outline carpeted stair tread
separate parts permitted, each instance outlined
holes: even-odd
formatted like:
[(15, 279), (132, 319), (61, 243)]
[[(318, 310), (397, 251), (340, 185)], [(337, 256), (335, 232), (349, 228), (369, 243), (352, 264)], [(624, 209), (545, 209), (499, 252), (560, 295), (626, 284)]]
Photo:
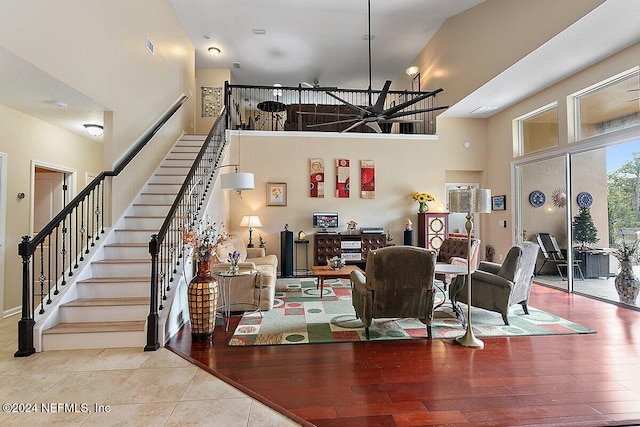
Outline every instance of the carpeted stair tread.
[(66, 323), (61, 323), (47, 330), (43, 331), (43, 334), (59, 334), (82, 333), (113, 332), (129, 332), (144, 331), (145, 327), (145, 320), (140, 321), (124, 321), (102, 322), (88, 322)]

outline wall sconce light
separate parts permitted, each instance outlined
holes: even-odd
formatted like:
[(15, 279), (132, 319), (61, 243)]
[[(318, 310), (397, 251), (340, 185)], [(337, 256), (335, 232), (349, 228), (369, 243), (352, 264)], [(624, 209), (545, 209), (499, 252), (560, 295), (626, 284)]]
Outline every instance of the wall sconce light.
[(216, 57), (221, 53), (221, 50), (219, 48), (215, 47), (211, 47), (207, 49), (209, 50), (208, 51), (211, 56)]
[(414, 77), (418, 74), (419, 70), (419, 67), (414, 65), (407, 68), (405, 71), (406, 74), (413, 78)]
[(84, 124), (84, 126), (86, 130), (90, 135), (95, 136), (102, 136), (103, 134), (103, 126), (96, 124)]

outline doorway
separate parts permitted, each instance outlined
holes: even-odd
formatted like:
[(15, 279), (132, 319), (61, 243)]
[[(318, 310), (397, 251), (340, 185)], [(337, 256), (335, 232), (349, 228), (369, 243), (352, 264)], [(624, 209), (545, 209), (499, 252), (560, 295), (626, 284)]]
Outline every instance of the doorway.
[(71, 199), (73, 178), (75, 171), (37, 163), (33, 162), (32, 172), (33, 180), (31, 225), (32, 235), (39, 233), (63, 208)]

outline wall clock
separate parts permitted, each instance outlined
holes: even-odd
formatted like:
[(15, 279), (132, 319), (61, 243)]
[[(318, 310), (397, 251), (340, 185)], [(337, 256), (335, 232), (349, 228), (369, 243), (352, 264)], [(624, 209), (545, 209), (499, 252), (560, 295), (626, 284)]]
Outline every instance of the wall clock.
[(590, 208), (593, 202), (593, 198), (591, 194), (588, 192), (580, 192), (577, 197), (577, 202), (580, 207)]
[(529, 197), (529, 201), (531, 205), (535, 207), (539, 207), (543, 206), (546, 200), (546, 196), (543, 192), (538, 190), (535, 190), (530, 193)]

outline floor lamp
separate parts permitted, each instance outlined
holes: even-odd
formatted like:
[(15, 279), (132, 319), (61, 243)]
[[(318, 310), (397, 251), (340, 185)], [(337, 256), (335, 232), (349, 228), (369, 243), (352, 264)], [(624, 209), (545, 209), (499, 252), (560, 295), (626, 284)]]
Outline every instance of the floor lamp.
[(465, 227), (467, 234), (467, 274), (466, 278), (467, 290), (467, 323), (466, 334), (455, 339), (458, 343), (466, 347), (484, 348), (484, 342), (475, 337), (472, 330), (471, 309), (471, 294), (472, 290), (471, 267), (471, 232), (473, 228), (473, 214), (478, 213), (487, 213), (491, 212), (491, 190), (487, 189), (476, 189), (471, 187), (464, 189), (457, 189), (449, 191), (449, 208), (450, 212), (461, 213), (467, 213)]

